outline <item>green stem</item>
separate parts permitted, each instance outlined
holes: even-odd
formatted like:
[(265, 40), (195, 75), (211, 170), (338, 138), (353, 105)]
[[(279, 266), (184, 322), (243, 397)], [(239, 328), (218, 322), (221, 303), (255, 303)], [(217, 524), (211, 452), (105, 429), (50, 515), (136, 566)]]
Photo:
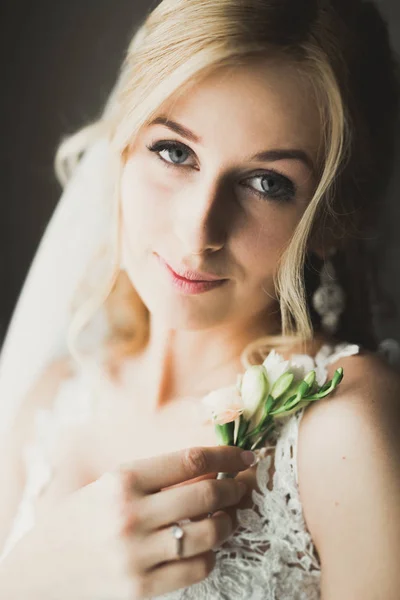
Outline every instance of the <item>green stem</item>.
[(250, 449), (252, 450), (256, 449), (261, 448), (272, 431), (273, 431), (274, 427), (274, 423), (272, 421), (270, 424), (260, 437), (258, 439), (251, 447)]

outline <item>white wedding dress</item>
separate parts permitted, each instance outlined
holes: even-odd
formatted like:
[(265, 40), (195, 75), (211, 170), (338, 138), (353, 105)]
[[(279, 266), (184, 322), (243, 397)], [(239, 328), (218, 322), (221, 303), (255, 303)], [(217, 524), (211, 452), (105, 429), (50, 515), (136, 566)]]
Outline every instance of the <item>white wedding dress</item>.
[[(297, 480), (297, 439), (300, 422), (305, 408), (278, 421), (273, 444), (275, 448), (275, 469), (273, 481), (269, 482), (268, 472), (271, 465), (272, 455), (266, 455), (259, 460), (256, 469), (257, 482), (260, 492), (252, 490), (253, 508), (237, 510), (239, 527), (217, 550), (215, 567), (205, 579), (188, 587), (157, 597), (160, 600), (315, 600), (320, 599), (320, 564), (311, 536), (306, 527), (303, 515)], [(66, 382), (60, 388), (51, 410), (38, 409), (35, 422), (35, 436), (33, 442), (25, 448), (24, 455), (27, 473), (27, 479), (25, 489), (0, 560), (6, 556), (18, 541), (35, 523), (33, 502), (54, 475), (51, 464), (52, 450), (62, 428), (89, 418), (93, 409), (93, 398), (82, 374)], [(342, 344), (334, 347), (324, 346), (314, 358), (316, 366), (321, 369), (341, 358), (358, 353), (359, 347), (355, 345)]]

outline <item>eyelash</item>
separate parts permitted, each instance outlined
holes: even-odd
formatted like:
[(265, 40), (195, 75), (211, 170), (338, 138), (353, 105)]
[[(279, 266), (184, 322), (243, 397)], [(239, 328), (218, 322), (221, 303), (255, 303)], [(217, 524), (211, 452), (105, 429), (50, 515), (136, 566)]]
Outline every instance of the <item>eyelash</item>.
[[(267, 192), (264, 193), (250, 186), (244, 186), (250, 188), (254, 194), (264, 201), (268, 200), (275, 201), (288, 202), (293, 201), (297, 190), (294, 183), (280, 174), (274, 171), (263, 172), (262, 174), (256, 174), (247, 179), (254, 179), (258, 177), (262, 179), (272, 176), (282, 183), (283, 190), (282, 195), (275, 196)], [(162, 158), (159, 153), (164, 150), (173, 151), (171, 150), (183, 149), (193, 156), (193, 151), (187, 146), (181, 143), (169, 140), (159, 140), (161, 141), (152, 142), (150, 145), (146, 146), (150, 152), (156, 153), (157, 158), (168, 168), (173, 168), (188, 167), (189, 165), (175, 163), (169, 162)]]

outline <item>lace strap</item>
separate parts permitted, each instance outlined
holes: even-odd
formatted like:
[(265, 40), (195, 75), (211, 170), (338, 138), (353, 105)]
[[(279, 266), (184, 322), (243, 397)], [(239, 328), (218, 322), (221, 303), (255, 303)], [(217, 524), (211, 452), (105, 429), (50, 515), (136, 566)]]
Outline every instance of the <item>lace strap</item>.
[(315, 357), (315, 363), (319, 366), (327, 366), (337, 361), (338, 359), (348, 357), (359, 353), (360, 349), (360, 346), (355, 344), (341, 343), (336, 345), (331, 345), (327, 344), (323, 345)]
[(286, 488), (288, 493), (292, 494), (298, 483), (297, 456), (298, 450), (298, 434), (301, 420), (307, 407), (303, 407), (288, 417), (282, 419), (278, 426), (279, 433), (275, 448), (275, 461), (274, 484), (282, 489)]
[[(280, 420), (278, 424), (278, 434), (276, 443), (275, 458), (274, 488), (277, 487), (283, 492), (290, 495), (290, 501), (295, 509), (301, 510), (301, 505), (298, 487), (298, 436), (301, 420), (307, 407), (304, 406), (293, 414)], [(343, 343), (335, 346), (329, 345), (324, 345), (315, 357), (315, 362), (318, 368), (326, 370), (327, 365), (332, 364), (341, 358), (349, 357), (358, 353), (360, 349), (359, 345)]]

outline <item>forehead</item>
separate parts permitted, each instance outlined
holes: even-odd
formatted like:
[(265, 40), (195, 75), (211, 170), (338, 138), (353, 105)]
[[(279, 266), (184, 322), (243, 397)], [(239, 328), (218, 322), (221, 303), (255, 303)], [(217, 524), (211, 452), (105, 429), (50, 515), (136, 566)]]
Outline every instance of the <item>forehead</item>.
[(223, 67), (209, 74), (200, 81), (186, 87), (184, 93), (177, 92), (161, 106), (158, 112), (164, 114), (188, 127), (201, 137), (201, 142), (206, 145), (226, 141), (237, 153), (242, 147), (247, 153), (253, 151), (258, 152), (269, 147), (283, 148), (296, 147), (304, 149), (315, 157), (318, 151), (321, 138), (321, 126), (317, 100), (310, 79), (296, 66), (283, 59), (254, 60), (234, 67)]

